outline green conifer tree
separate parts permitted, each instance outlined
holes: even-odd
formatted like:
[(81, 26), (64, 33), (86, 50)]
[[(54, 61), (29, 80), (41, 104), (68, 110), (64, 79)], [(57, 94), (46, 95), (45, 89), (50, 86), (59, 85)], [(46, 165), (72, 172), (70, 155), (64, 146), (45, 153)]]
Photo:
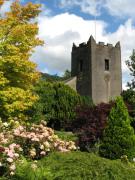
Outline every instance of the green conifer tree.
[(130, 121), (127, 109), (121, 97), (117, 97), (115, 101), (114, 107), (111, 109), (109, 117), (107, 119), (107, 126), (103, 133), (103, 139), (101, 142), (101, 144), (99, 150), (100, 155), (107, 158), (114, 159), (120, 159), (122, 155), (127, 155), (130, 160), (135, 157), (135, 139), (134, 130), (130, 125)]

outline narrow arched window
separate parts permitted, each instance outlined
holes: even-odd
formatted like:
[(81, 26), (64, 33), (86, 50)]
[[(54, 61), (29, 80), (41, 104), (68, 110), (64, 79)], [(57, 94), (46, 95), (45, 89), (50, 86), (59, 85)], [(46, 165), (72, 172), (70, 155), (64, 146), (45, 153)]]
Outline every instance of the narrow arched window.
[(80, 60), (79, 65), (79, 71), (81, 72), (83, 69), (83, 60)]
[(108, 71), (109, 71), (109, 60), (107, 59), (105, 59), (105, 70)]

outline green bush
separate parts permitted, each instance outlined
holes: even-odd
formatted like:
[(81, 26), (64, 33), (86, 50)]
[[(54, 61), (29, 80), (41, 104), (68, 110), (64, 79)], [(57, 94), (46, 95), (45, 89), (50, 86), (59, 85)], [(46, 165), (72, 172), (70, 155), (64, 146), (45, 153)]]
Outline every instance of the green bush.
[(131, 125), (134, 129), (135, 131), (135, 91), (134, 91), (131, 89), (126, 89), (128, 90), (123, 90), (122, 93), (123, 100), (127, 102), (127, 103), (131, 105), (131, 106), (132, 112), (131, 110), (130, 117)]
[(82, 101), (81, 98), (81, 96), (76, 93), (72, 88), (67, 85), (63, 84), (62, 82), (48, 83), (44, 82), (46, 83), (41, 83), (37, 84), (35, 89), (34, 92), (35, 93), (39, 95), (39, 101), (37, 101), (27, 113), (32, 118), (31, 122), (38, 123), (43, 119), (43, 120), (47, 121), (48, 125), (49, 126), (57, 130), (60, 130), (65, 118), (67, 118), (74, 119), (74, 118), (76, 114), (74, 111), (74, 106), (79, 106)]
[(84, 104), (88, 106), (94, 106), (93, 98), (87, 95), (88, 96), (81, 96), (82, 100), (82, 104)]
[(134, 130), (130, 125), (130, 121), (127, 109), (121, 97), (117, 97), (115, 101), (114, 107), (112, 108), (109, 116), (107, 119), (107, 126), (104, 131), (103, 134), (103, 139), (101, 142), (101, 144), (99, 150), (100, 155), (107, 158), (114, 159), (120, 159), (122, 155), (127, 155), (128, 159), (130, 159), (130, 160), (135, 157), (135, 139)]
[(39, 95), (39, 100), (36, 102), (35, 103), (25, 114), (32, 118), (29, 122), (32, 123), (39, 124), (41, 120), (46, 120), (48, 123), (49, 119), (54, 118), (54, 109), (52, 108), (55, 104), (55, 100), (54, 97), (56, 92), (55, 91), (53, 88), (53, 84), (49, 83), (44, 82), (46, 81), (41, 81), (41, 82), (36, 84), (34, 91), (33, 89), (33, 94), (35, 94)]
[(45, 157), (39, 161), (38, 166), (39, 164), (41, 168), (42, 166), (45, 172), (47, 167), (50, 173), (46, 177), (47, 180), (89, 180), (93, 179), (98, 180), (117, 180), (115, 179), (121, 180), (125, 179), (129, 180), (134, 180), (134, 175), (135, 171), (134, 168), (130, 168), (127, 164), (122, 163), (118, 161), (113, 161), (103, 158), (100, 157), (94, 154), (82, 152), (62, 152), (64, 153), (58, 152), (54, 152), (49, 154)]

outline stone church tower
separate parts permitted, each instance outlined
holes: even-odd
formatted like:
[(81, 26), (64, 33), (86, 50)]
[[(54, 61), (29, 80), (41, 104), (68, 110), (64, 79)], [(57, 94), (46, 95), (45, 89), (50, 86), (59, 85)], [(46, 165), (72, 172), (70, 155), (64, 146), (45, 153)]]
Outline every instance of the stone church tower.
[(87, 43), (81, 43), (78, 48), (74, 43), (72, 49), (71, 70), (71, 78), (70, 82), (65, 83), (73, 87), (74, 85), (74, 89), (81, 95), (88, 95), (93, 98), (94, 103), (96, 104), (102, 102), (108, 102), (110, 98), (115, 99), (117, 95), (120, 95), (122, 90), (122, 81), (121, 60), (121, 53), (120, 42), (117, 42), (117, 43), (114, 48), (111, 44), (104, 45), (104, 43), (100, 41), (97, 45), (93, 37), (91, 36)]

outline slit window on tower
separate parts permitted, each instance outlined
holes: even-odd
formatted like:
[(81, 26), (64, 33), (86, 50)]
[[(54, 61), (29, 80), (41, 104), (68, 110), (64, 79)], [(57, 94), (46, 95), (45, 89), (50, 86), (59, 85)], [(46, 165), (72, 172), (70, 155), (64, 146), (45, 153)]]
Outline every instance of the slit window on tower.
[(108, 71), (109, 71), (109, 60), (107, 59), (105, 59), (105, 70)]
[(79, 67), (79, 71), (81, 72), (83, 68), (83, 60), (80, 60)]

